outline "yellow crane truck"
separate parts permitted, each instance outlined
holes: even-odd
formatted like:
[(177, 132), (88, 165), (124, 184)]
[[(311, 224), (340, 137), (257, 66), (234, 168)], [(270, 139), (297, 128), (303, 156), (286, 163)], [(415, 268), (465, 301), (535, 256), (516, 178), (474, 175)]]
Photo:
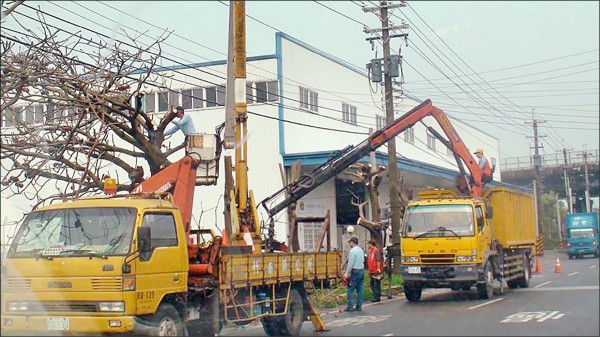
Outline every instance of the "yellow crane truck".
[[(531, 274), (532, 258), (542, 252), (536, 252), (536, 230), (534, 200), (531, 194), (501, 187), (496, 187), (485, 190), (484, 186), (490, 181), (494, 172), (487, 176), (471, 154), (442, 110), (432, 106), (421, 114), (408, 113), (404, 118), (409, 126), (426, 116), (434, 116), (448, 139), (429, 126), (428, 130), (433, 134), (453, 152), (460, 172), (457, 183), (459, 193), (449, 190), (431, 190), (421, 191), (416, 201), (408, 203), (403, 218), (400, 247), (401, 262), (400, 271), (404, 284), (404, 292), (408, 301), (414, 302), (419, 301), (424, 288), (450, 288), (454, 290), (467, 290), (475, 285), (481, 298), (491, 298), (494, 293), (494, 280), (500, 280), (501, 288), (505, 280), (510, 288), (528, 287)], [(469, 174), (464, 169), (463, 163), (467, 166)]]

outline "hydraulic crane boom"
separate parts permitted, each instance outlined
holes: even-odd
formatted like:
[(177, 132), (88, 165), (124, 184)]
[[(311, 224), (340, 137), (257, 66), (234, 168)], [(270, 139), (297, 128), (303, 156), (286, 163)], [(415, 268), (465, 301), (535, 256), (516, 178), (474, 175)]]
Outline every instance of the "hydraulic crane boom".
[[(431, 100), (428, 99), (402, 116), (397, 119), (390, 125), (374, 133), (356, 146), (348, 146), (310, 173), (302, 176), (298, 179), (260, 202), (271, 217), (298, 200), (331, 178), (335, 176), (360, 159), (381, 146), (394, 137), (428, 116), (434, 117), (450, 141), (445, 141), (434, 129), (428, 128), (447, 146), (453, 151), (461, 173), (465, 179), (467, 192), (474, 197), (480, 197), (482, 192), (482, 171), (443, 111), (433, 106)], [(287, 195), (282, 201), (272, 206), (268, 206), (269, 203), (284, 194), (287, 190)], [(460, 159), (466, 164), (471, 176), (468, 180)]]

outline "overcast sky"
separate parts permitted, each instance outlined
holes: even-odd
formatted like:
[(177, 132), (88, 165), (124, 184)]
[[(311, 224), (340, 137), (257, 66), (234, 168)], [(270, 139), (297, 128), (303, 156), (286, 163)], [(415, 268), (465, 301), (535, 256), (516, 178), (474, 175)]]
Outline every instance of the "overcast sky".
[[(408, 23), (409, 28), (402, 31), (409, 34), (407, 44), (399, 38), (392, 40), (392, 52), (401, 52), (405, 61), (403, 66), (406, 92), (421, 99), (429, 98), (450, 115), (483, 130), (499, 139), (501, 158), (528, 156), (532, 153), (532, 109), (536, 119), (541, 120), (539, 131), (544, 154), (554, 154), (564, 148), (575, 150), (594, 150), (599, 148), (599, 70), (599, 25), (598, 2), (565, 1), (561, 2), (409, 2), (408, 6), (393, 10), (390, 17), (392, 24)], [(162, 49), (168, 56), (184, 63), (193, 63), (224, 59), (227, 48), (228, 2), (210, 1), (188, 2), (167, 1), (43, 2), (26, 1), (30, 5), (74, 23), (83, 24), (84, 30), (64, 22), (48, 19), (58, 26), (71, 31), (97, 30), (119, 39), (123, 30), (135, 36), (135, 30), (148, 34), (139, 38), (140, 42), (150, 42), (149, 36), (157, 36), (166, 29), (173, 32)], [(376, 43), (373, 50), (365, 39), (364, 26), (372, 28), (382, 25), (374, 13), (365, 13), (361, 6), (373, 7), (376, 2), (350, 1), (248, 1), (246, 5), (247, 21), (247, 56), (275, 53), (275, 31), (279, 30), (361, 68), (372, 58), (382, 56), (382, 46)], [(16, 15), (3, 22), (10, 25), (15, 18), (27, 23), (23, 17)], [(21, 6), (16, 12), (31, 13), (30, 9)], [(173, 65), (171, 61), (164, 61), (163, 66)]]

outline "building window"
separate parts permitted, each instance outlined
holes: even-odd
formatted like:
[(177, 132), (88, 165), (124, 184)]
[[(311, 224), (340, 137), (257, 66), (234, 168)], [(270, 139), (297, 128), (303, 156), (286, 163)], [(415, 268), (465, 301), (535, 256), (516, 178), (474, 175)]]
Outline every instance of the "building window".
[(223, 106), (225, 105), (225, 87), (223, 86), (218, 86), (216, 87), (212, 87), (206, 88), (206, 106), (208, 107)]
[(356, 107), (345, 103), (342, 103), (342, 120), (347, 123), (355, 125), (357, 124), (357, 116)]
[(44, 122), (44, 118), (43, 105), (39, 104), (38, 104), (26, 108), (25, 111), (26, 115), (25, 116), (25, 121), (29, 124), (39, 123), (43, 123)]
[(318, 251), (316, 246), (322, 229), (322, 224), (318, 223), (302, 223), (303, 235), (303, 243), (304, 243), (303, 247), (305, 251)]
[(300, 108), (316, 112), (318, 111), (318, 93), (309, 90), (304, 88), (300, 87)]
[(409, 143), (414, 144), (414, 131), (413, 127), (410, 127), (403, 132), (404, 134), (404, 140)]
[(13, 127), (17, 125), (22, 119), (22, 113), (20, 108), (18, 108), (8, 107), (3, 114), (3, 127)]
[(169, 96), (168, 92), (164, 91), (166, 92), (159, 92), (158, 95), (158, 111), (161, 112), (165, 112), (169, 110), (169, 103), (168, 98), (169, 100)]
[(277, 101), (278, 97), (278, 92), (277, 81), (270, 81), (268, 82), (256, 82), (256, 102), (259, 103), (270, 101)]
[(247, 82), (246, 85), (246, 102), (247, 104), (251, 104), (254, 103), (253, 87), (253, 83), (251, 82)]
[(182, 90), (181, 95), (182, 96), (181, 100), (181, 104), (184, 109), (197, 109), (203, 107), (203, 91), (201, 87), (186, 90)]
[(386, 125), (386, 120), (384, 116), (380, 115), (376, 115), (376, 129), (379, 130), (383, 129)]
[(435, 136), (428, 132), (427, 133), (427, 144), (428, 148), (429, 148), (435, 151), (436, 149), (436, 140)]
[(155, 95), (156, 94), (152, 93), (150, 94), (146, 94), (143, 99), (142, 102), (142, 110), (146, 113), (152, 113), (156, 111)]

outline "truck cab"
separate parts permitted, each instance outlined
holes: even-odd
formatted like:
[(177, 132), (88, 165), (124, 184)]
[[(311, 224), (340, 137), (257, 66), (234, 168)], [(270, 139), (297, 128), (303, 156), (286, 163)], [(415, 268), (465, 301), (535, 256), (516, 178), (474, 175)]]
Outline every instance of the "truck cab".
[(599, 244), (598, 221), (598, 213), (587, 212), (589, 213), (580, 213), (568, 214), (565, 219), (565, 225), (567, 237), (567, 254), (569, 259), (576, 258), (581, 258), (585, 255), (592, 255), (595, 257), (599, 257)]
[[(188, 262), (187, 257), (187, 244), (179, 210), (169, 201), (160, 199), (128, 200), (105, 198), (91, 198), (42, 208), (29, 214), (20, 228), (8, 253), (6, 283), (2, 299), (2, 330), (9, 332), (46, 331), (66, 333), (116, 333), (142, 330), (148, 326), (150, 321), (158, 318), (154, 314), (161, 303), (168, 303), (176, 310), (184, 310), (183, 294), (187, 291)], [(137, 232), (140, 227), (151, 228), (151, 242), (146, 243), (149, 249), (142, 253), (138, 252)], [(146, 317), (148, 321), (142, 321), (140, 317)]]

